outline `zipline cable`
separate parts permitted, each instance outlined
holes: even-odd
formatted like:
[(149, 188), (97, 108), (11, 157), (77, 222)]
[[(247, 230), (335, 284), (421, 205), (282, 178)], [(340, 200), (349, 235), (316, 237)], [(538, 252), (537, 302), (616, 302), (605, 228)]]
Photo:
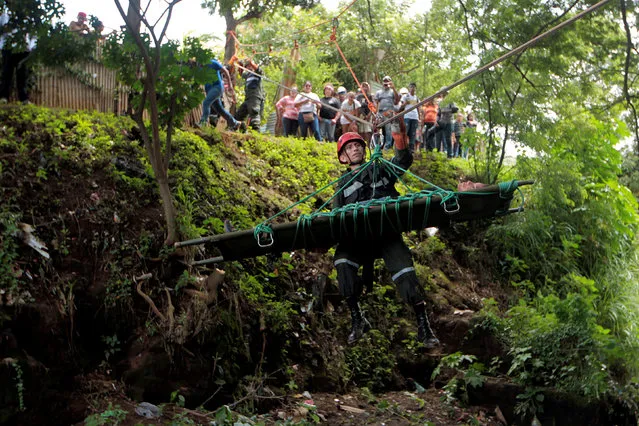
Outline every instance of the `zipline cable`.
[(426, 98), (409, 108), (377, 124), (377, 127), (381, 127), (434, 99), (441, 94), (448, 92), (452, 89), (481, 74), (514, 55), (521, 52), (534, 45), (543, 39), (551, 35), (578, 20), (590, 13), (602, 7), (612, 0), (603, 0), (577, 14), (571, 18), (561, 23), (514, 49), (474, 71), (457, 81), (441, 89), (434, 94)]

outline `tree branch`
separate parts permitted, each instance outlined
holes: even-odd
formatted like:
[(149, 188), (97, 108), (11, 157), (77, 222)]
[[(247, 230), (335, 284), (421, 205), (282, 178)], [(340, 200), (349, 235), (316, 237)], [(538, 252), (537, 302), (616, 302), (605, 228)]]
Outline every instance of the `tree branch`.
[(261, 18), (264, 12), (264, 9), (261, 10), (253, 9), (247, 12), (243, 17), (239, 18), (236, 20), (237, 24), (240, 24), (248, 20)]
[(173, 7), (178, 4), (181, 0), (174, 0), (170, 1), (167, 8), (162, 15), (168, 11), (168, 15), (165, 22), (164, 26), (162, 30), (159, 38), (160, 42), (162, 41), (165, 36), (170, 20), (171, 20)]
[(170, 335), (173, 331), (174, 323), (175, 323), (174, 314), (175, 309), (172, 303), (171, 297), (168, 288), (165, 287), (164, 289), (167, 296), (167, 300), (168, 306), (167, 311), (168, 325), (168, 329)]
[(172, 139), (175, 113), (177, 94), (173, 93), (171, 96), (169, 106), (169, 111), (166, 142), (165, 148), (164, 165), (167, 170), (168, 168), (172, 153), (171, 151), (172, 147)]
[[(120, 0), (114, 0), (119, 12), (135, 42), (142, 57), (147, 72), (146, 79), (155, 79), (154, 68), (151, 59), (138, 31), (135, 30), (124, 11), (120, 2)], [(138, 16), (145, 24), (148, 28), (148, 23), (144, 17), (144, 15), (140, 15), (136, 9)], [(141, 109), (144, 110), (144, 103), (141, 103)], [(144, 88), (148, 87), (145, 81)], [(152, 36), (154, 31), (150, 31)]]
[(143, 281), (139, 281), (137, 284), (136, 289), (137, 293), (148, 303), (155, 314), (160, 318), (162, 322), (166, 322), (166, 318), (159, 310), (151, 298), (146, 294), (142, 291), (142, 285)]
[(535, 84), (527, 77), (526, 73), (524, 73), (516, 62), (513, 62), (512, 64), (514, 68), (518, 71), (522, 78), (534, 89), (536, 89), (537, 88)]
[(369, 21), (371, 28), (374, 28), (375, 26), (373, 20), (373, 19), (370, 0), (367, 0), (367, 9), (368, 13)]
[(629, 91), (629, 77), (631, 58), (631, 53), (633, 45), (632, 40), (632, 34), (627, 19), (626, 0), (620, 0), (622, 18), (626, 35), (626, 54), (624, 68), (624, 73), (623, 95), (629, 108), (631, 109), (634, 123), (635, 143), (635, 151), (639, 153), (639, 120), (635, 106), (632, 101)]

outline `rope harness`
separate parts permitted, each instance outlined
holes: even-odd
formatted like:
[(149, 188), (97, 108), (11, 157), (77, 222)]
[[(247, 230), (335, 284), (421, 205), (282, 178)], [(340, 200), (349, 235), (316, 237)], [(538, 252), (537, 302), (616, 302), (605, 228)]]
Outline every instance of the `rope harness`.
[[(273, 230), (270, 224), (277, 218), (343, 180), (347, 180), (332, 196), (311, 214), (302, 214), (297, 220), (295, 239), (300, 235), (312, 235), (312, 224), (315, 219), (321, 217), (329, 218), (332, 238), (361, 235), (357, 219), (360, 214), (363, 216), (364, 234), (369, 236), (384, 235), (384, 220), (380, 221), (379, 230), (374, 230), (369, 219), (369, 212), (372, 207), (380, 206), (383, 216), (390, 225), (393, 231), (399, 233), (413, 229), (413, 209), (415, 201), (425, 198), (426, 206), (419, 228), (426, 228), (432, 197), (440, 197), (439, 202), (446, 214), (453, 215), (460, 211), (459, 192), (444, 189), (402, 168), (383, 157), (381, 144), (375, 146), (370, 159), (359, 167), (338, 178), (300, 200), (292, 204), (256, 226), (253, 233), (258, 245), (262, 247), (269, 247), (274, 243)], [(353, 203), (328, 211), (324, 211), (334, 199), (353, 183), (361, 174), (373, 167), (373, 182), (383, 166), (410, 191), (405, 195), (394, 198), (388, 197)], [(498, 184), (498, 192), (482, 192), (464, 191), (463, 194), (472, 195), (492, 196), (498, 194), (501, 199), (511, 200), (515, 191), (519, 191), (521, 202), (518, 210), (523, 210), (524, 197), (517, 180)], [(427, 189), (415, 191), (402, 179), (402, 175), (408, 175), (427, 185)], [(408, 201), (408, 222), (404, 225), (399, 218), (400, 204)], [(352, 215), (353, 229), (348, 228), (347, 213)], [(507, 210), (497, 210), (495, 216), (506, 214)], [(339, 236), (334, 234), (336, 221), (338, 221)], [(395, 213), (394, 222), (389, 213), (393, 208)]]

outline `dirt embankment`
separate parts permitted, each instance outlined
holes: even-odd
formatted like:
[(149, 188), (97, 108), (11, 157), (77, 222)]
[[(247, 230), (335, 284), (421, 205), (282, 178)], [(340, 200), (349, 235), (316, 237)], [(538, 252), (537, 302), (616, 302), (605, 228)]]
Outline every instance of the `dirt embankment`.
[[(237, 421), (239, 412), (263, 413), (253, 420), (267, 423), (351, 425), (370, 424), (402, 425), (511, 424), (521, 421), (514, 408), (524, 390), (504, 380), (500, 370), (476, 385), (450, 386), (451, 379), (464, 380), (464, 371), (444, 368), (434, 380), (432, 374), (442, 357), (460, 352), (488, 365), (496, 357), (506, 357), (499, 341), (479, 325), (476, 315), (486, 297), (505, 302), (508, 298), (490, 275), (490, 266), (464, 252), (470, 240), (479, 248), (483, 223), (442, 231), (434, 238), (415, 233), (407, 237), (414, 252), (419, 275), (426, 288), (433, 326), (444, 345), (440, 351), (426, 354), (416, 343), (413, 314), (402, 305), (382, 264), (376, 266), (376, 287), (362, 302), (375, 329), (351, 348), (344, 345), (350, 323), (332, 278), (329, 254), (299, 252), (276, 258), (267, 257), (224, 265), (224, 279), (212, 268), (189, 268), (188, 261), (213, 255), (209, 248), (177, 252), (161, 246), (164, 239), (162, 211), (141, 147), (129, 122), (63, 112), (54, 113), (35, 108), (0, 108), (4, 126), (0, 131), (1, 247), (0, 310), (0, 424), (76, 424), (91, 415), (107, 424), (208, 423), (212, 420)], [(183, 205), (184, 229), (201, 233), (222, 227), (210, 217), (231, 217), (233, 223), (244, 223), (246, 215), (280, 208), (273, 198), (288, 200), (291, 194), (280, 191), (273, 165), (288, 154), (265, 150), (266, 140), (254, 144), (249, 135), (236, 140), (211, 134), (184, 163), (177, 164), (172, 183)], [(606, 407), (583, 407), (561, 395), (547, 394), (541, 421), (557, 424), (613, 424)], [(134, 412), (141, 401), (164, 405), (161, 419), (147, 420)], [(193, 149), (191, 134), (176, 140), (176, 150)], [(30, 235), (45, 245), (48, 258), (28, 243)], [(249, 150), (255, 145), (270, 158), (266, 161)], [(289, 178), (288, 187), (308, 185)], [(190, 192), (189, 180), (202, 190)], [(198, 406), (215, 412), (196, 411)]]

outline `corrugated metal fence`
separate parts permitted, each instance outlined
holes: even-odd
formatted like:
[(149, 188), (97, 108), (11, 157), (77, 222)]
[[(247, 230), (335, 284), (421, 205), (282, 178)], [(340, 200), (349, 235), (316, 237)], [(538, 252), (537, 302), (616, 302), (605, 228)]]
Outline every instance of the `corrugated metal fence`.
[[(31, 90), (30, 100), (37, 105), (55, 108), (65, 108), (77, 110), (94, 110), (105, 113), (124, 114), (128, 107), (128, 87), (121, 84), (117, 81), (116, 71), (105, 67), (100, 61), (102, 57), (102, 46), (97, 46), (92, 60), (81, 64), (76, 64), (63, 68), (55, 68), (41, 67), (34, 70), (36, 83), (36, 87)], [(201, 115), (201, 105), (184, 117), (184, 125), (192, 125), (198, 122)]]
[(36, 86), (30, 94), (31, 101), (38, 105), (56, 108), (62, 108), (92, 110), (96, 110), (101, 112), (122, 113), (127, 110), (127, 87), (118, 83), (115, 70), (108, 69), (100, 63), (102, 52), (101, 46), (97, 46), (92, 60), (88, 62), (74, 65), (64, 68), (51, 68), (43, 67), (35, 70), (36, 80)]

